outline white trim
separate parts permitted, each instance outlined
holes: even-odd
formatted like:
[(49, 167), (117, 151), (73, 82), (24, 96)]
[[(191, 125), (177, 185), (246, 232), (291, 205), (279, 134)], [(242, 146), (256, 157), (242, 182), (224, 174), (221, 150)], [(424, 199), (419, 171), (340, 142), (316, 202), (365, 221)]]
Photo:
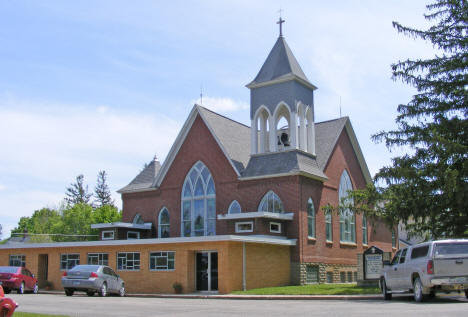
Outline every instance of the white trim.
[(150, 230), (152, 227), (152, 223), (137, 224), (132, 223), (120, 222), (116, 222), (112, 223), (106, 223), (92, 224), (91, 227), (93, 229), (99, 229), (114, 228), (118, 227), (120, 228), (139, 229)]
[(368, 184), (372, 182), (372, 178), (367, 165), (363, 154), (356, 136), (351, 124), (349, 117), (345, 125), (346, 130), (356, 155), (363, 174), (365, 179)]
[[(101, 234), (101, 240), (114, 240), (115, 238), (115, 232), (112, 230), (104, 230), (106, 231), (102, 231)], [(103, 236), (107, 233), (112, 233), (112, 237), (110, 238), (106, 238)]]
[[(140, 232), (136, 231), (127, 231), (127, 240), (138, 239), (140, 239)], [(129, 234), (135, 234), (138, 236), (135, 238), (129, 238)]]
[(287, 74), (273, 80), (268, 81), (259, 83), (256, 83), (252, 82), (246, 85), (246, 87), (250, 89), (263, 87), (293, 80), (295, 80), (309, 88), (313, 90), (317, 90), (317, 87), (309, 82), (293, 74)]
[(258, 211), (256, 212), (244, 212), (236, 214), (219, 214), (217, 217), (218, 220), (245, 219), (254, 218), (266, 218), (270, 219), (287, 220), (293, 220), (294, 214), (295, 213), (278, 213), (268, 212)]
[(11, 245), (0, 245), (0, 249), (27, 249), (50, 248), (88, 247), (99, 246), (142, 245), (166, 244), (181, 243), (193, 243), (216, 242), (225, 242), (229, 241), (234, 242), (243, 242), (260, 243), (278, 245), (296, 246), (297, 239), (289, 239), (281, 237), (271, 236), (260, 236), (256, 235), (252, 236), (226, 235), (217, 235), (215, 236), (185, 237), (177, 237), (162, 239), (153, 238), (151, 239), (117, 240), (96, 241), (74, 242), (37, 243), (18, 243), (13, 246)]
[[(235, 225), (235, 232), (238, 233), (242, 233), (253, 232), (254, 226), (253, 221), (249, 221), (247, 222), (236, 222)], [(250, 225), (251, 228), (249, 229), (240, 229), (239, 226), (241, 225)]]
[[(161, 250), (157, 251), (149, 251), (148, 258), (148, 270), (151, 272), (173, 272), (175, 271), (176, 259), (176, 251), (170, 250)], [(172, 269), (151, 269), (151, 253), (162, 253), (164, 252), (168, 253), (170, 252), (174, 253), (174, 268)]]
[(276, 177), (297, 176), (303, 176), (323, 182), (324, 182), (329, 179), (327, 177), (323, 177), (305, 172), (301, 171), (299, 172), (292, 172), (273, 174), (263, 175), (257, 176), (243, 177), (239, 178), (239, 180), (244, 181), (252, 180), (276, 178)]
[(162, 224), (165, 226), (169, 226), (169, 232), (170, 230), (170, 214), (168, 208), (165, 206), (164, 206), (160, 209), (158, 217), (158, 238), (162, 238), (161, 233), (161, 216), (164, 210), (167, 212), (169, 219), (169, 223), (167, 224)]
[[(270, 228), (270, 232), (275, 233), (280, 233), (282, 232), (281, 223), (275, 222), (270, 222), (269, 224)], [(271, 226), (273, 225), (277, 225), (278, 226), (278, 230), (272, 230)]]
[(237, 200), (233, 200), (230, 204), (228, 208), (228, 214), (239, 214), (237, 213), (231, 213), (231, 207), (235, 204), (233, 203), (237, 203), (237, 204), (239, 207), (240, 212), (238, 213), (242, 213), (242, 208), (240, 204)]

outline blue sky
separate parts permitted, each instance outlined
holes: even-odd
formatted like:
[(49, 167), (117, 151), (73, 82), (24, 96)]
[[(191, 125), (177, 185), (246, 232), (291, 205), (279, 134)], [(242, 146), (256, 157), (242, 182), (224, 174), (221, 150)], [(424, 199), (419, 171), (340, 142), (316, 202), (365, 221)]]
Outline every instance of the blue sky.
[(315, 95), (316, 122), (339, 117), (340, 97), (342, 114), (350, 117), (372, 175), (398, 152), (391, 153), (381, 144), (374, 144), (369, 137), (380, 130), (393, 128), (397, 104), (408, 102), (414, 92), (411, 87), (392, 80), (390, 64), (408, 58), (433, 56), (435, 50), (426, 43), (399, 34), (392, 28), (392, 21), (419, 27), (427, 26), (423, 16), (426, 1), (416, 0), (372, 1), (212, 1), (13, 1), (0, 1), (0, 220), (6, 238), (21, 216), (30, 216), (34, 210), (47, 206), (57, 206), (64, 197), (65, 188), (81, 173), (93, 190), (98, 170), (107, 170), (110, 187), (119, 206), (121, 202), (116, 190), (126, 185), (155, 154), (163, 160), (203, 87), (204, 106), (241, 122), (249, 124), (249, 90), (244, 86), (256, 76), (278, 36), (278, 8), (283, 8), (285, 38), (310, 81), (319, 88)]

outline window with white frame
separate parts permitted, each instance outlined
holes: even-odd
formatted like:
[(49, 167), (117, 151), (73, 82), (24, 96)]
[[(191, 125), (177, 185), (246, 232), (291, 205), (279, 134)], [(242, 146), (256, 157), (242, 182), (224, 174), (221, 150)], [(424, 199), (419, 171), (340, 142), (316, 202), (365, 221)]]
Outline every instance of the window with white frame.
[(123, 271), (136, 271), (140, 270), (140, 253), (138, 252), (119, 252), (117, 255), (117, 269)]
[(326, 241), (331, 241), (333, 240), (332, 229), (332, 215), (331, 211), (327, 210), (329, 211), (325, 211), (325, 221), (326, 237)]
[(235, 201), (232, 201), (228, 209), (228, 214), (232, 214), (241, 213), (241, 207), (237, 200), (233, 200)]
[(128, 231), (127, 234), (127, 238), (128, 240), (133, 239), (140, 239), (140, 232), (136, 231)]
[(149, 258), (150, 265), (149, 269), (152, 270), (157, 271), (161, 271), (174, 270), (175, 268), (175, 252), (173, 251), (164, 251), (159, 252), (151, 252)]
[(9, 258), (9, 266), (18, 266), (25, 267), (26, 262), (26, 258), (25, 255), (10, 255)]
[(363, 244), (367, 245), (368, 243), (368, 236), (367, 223), (367, 219), (365, 214), (363, 214), (362, 217), (362, 230), (363, 240)]
[(63, 270), (69, 270), (73, 268), (75, 266), (80, 264), (80, 254), (61, 254), (60, 263), (60, 269)]
[(181, 231), (181, 236), (208, 236), (216, 234), (216, 192), (214, 182), (211, 174), (207, 167), (199, 160), (190, 170), (185, 179), (182, 192)]
[(112, 230), (108, 231), (102, 231), (101, 236), (103, 241), (104, 240), (113, 240), (114, 238), (114, 231)]
[(249, 222), (236, 222), (235, 225), (235, 232), (238, 233), (253, 232), (253, 222), (251, 221)]
[(348, 173), (345, 169), (342, 174), (340, 179), (339, 192), (339, 198), (340, 210), (340, 241), (343, 242), (356, 243), (356, 231), (355, 216), (353, 211), (349, 209), (348, 205), (353, 204), (353, 199), (349, 197), (349, 192), (353, 189), (351, 181)]
[(137, 213), (134, 218), (133, 220), (133, 224), (144, 224), (144, 221), (142, 217), (139, 213)]
[(160, 211), (158, 219), (158, 237), (161, 238), (166, 238), (170, 237), (170, 222), (169, 213), (168, 209), (165, 207)]
[(258, 211), (268, 212), (279, 213), (283, 213), (284, 211), (283, 203), (282, 202), (278, 195), (272, 191), (269, 191), (269, 192), (265, 194), (261, 201), (259, 205)]
[(311, 238), (315, 238), (316, 236), (315, 230), (316, 218), (315, 214), (316, 215), (314, 206), (312, 198), (309, 198), (307, 203), (307, 207), (308, 227), (308, 237)]
[(108, 266), (108, 253), (88, 253), (88, 257), (87, 261), (88, 265), (104, 265)]
[(281, 223), (275, 222), (270, 222), (270, 232), (275, 233), (281, 233)]

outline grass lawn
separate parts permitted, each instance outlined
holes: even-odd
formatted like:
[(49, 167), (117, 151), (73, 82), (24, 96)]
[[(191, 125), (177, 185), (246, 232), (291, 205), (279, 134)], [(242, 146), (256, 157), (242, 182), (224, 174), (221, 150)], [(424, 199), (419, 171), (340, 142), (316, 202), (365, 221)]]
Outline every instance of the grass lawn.
[(243, 291), (235, 291), (231, 294), (244, 295), (355, 295), (376, 294), (380, 294), (379, 288), (375, 287), (359, 287), (355, 284), (313, 284), (315, 285), (291, 286), (275, 287), (254, 289)]
[(16, 312), (12, 315), (15, 317), (67, 317), (69, 316), (62, 315), (58, 315), (40, 314), (34, 313), (20, 312)]

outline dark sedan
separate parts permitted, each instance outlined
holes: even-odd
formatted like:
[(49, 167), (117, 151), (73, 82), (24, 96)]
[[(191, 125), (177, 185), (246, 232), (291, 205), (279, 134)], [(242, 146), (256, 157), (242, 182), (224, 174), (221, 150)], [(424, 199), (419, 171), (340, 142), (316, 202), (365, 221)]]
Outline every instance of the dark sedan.
[(120, 296), (125, 296), (125, 286), (124, 282), (110, 267), (101, 265), (77, 265), (70, 270), (63, 273), (62, 280), (62, 285), (67, 296), (72, 296), (76, 290), (87, 293), (88, 296), (92, 296), (97, 292), (99, 296), (106, 296), (110, 293), (118, 294)]

